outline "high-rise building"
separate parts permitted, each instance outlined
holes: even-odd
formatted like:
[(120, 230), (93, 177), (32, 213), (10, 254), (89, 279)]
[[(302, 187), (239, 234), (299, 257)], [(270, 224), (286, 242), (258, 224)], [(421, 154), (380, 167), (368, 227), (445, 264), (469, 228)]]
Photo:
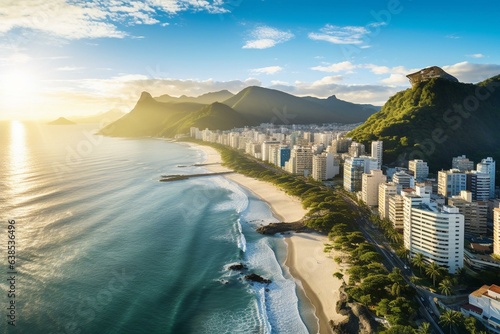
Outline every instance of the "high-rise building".
[(387, 183), (381, 183), (379, 186), (379, 198), (378, 209), (379, 215), (381, 219), (389, 219), (389, 197), (399, 194), (397, 193), (401, 190), (399, 186), (392, 182)]
[(279, 141), (273, 140), (267, 140), (269, 141), (264, 141), (262, 144), (261, 152), (262, 154), (262, 160), (265, 161), (269, 162), (270, 156), (270, 150), (271, 146), (277, 146), (281, 143)]
[(294, 146), (291, 151), (291, 155), (289, 161), (285, 164), (289, 166), (288, 172), (292, 173), (292, 174), (308, 176), (312, 171), (312, 159), (313, 155), (310, 147), (304, 146)]
[(492, 199), (495, 198), (495, 182), (496, 162), (490, 157), (489, 157), (485, 159), (482, 159), (480, 163), (477, 164), (477, 168), (475, 169), (479, 172), (484, 173), (490, 175), (490, 197), (488, 198)]
[(378, 206), (379, 197), (378, 192), (380, 184), (386, 182), (387, 178), (382, 171), (383, 170), (371, 170), (370, 173), (364, 174), (362, 176), (362, 195), (361, 197), (363, 202), (369, 206)]
[(463, 267), (464, 245), (464, 216), (460, 213), (458, 208), (447, 206), (440, 208), (434, 203), (430, 201), (430, 194), (422, 194), (418, 187), (415, 193), (404, 196), (404, 242), (405, 248), (409, 250), (412, 257), (419, 253), (423, 255), (424, 259), (428, 262), (434, 262), (441, 266), (447, 267), (449, 273), (455, 273), (458, 269)]
[(280, 146), (279, 150), (278, 161), (278, 166), (282, 168), (286, 167), (285, 166), (285, 163), (290, 160), (291, 151), (289, 147), (287, 146)]
[(465, 155), (461, 155), (463, 156), (458, 156), (453, 158), (452, 161), (452, 169), (457, 169), (461, 171), (462, 172), (470, 171), (474, 169), (474, 162), (469, 160)]
[(365, 145), (360, 143), (354, 142), (352, 142), (349, 148), (349, 155), (352, 157), (359, 157), (365, 154)]
[(383, 148), (383, 141), (372, 141), (371, 146), (371, 157), (376, 159), (378, 160), (378, 164), (377, 168), (380, 169), (381, 169), (382, 164)]
[(457, 207), (460, 213), (464, 215), (464, 229), (465, 233), (480, 236), (485, 236), (487, 232), (487, 216), (488, 204), (483, 201), (478, 202), (472, 200), (472, 193), (468, 191), (461, 191), (460, 195), (449, 198), (448, 203), (451, 206)]
[(494, 208), (493, 213), (493, 218), (494, 216), (493, 223), (493, 253), (498, 256), (500, 256), (500, 208)]
[(428, 176), (429, 172), (429, 168), (427, 164), (428, 163), (422, 160), (417, 159), (409, 161), (409, 170), (413, 172), (413, 175), (416, 180), (420, 182), (425, 180)]
[(490, 194), (490, 175), (485, 173), (481, 173), (475, 170), (473, 170), (466, 173), (467, 183), (466, 189), (472, 193), (472, 200), (477, 201), (488, 201)]
[(352, 157), (346, 159), (344, 163), (344, 172), (343, 183), (345, 191), (354, 192), (361, 191), (362, 187), (362, 175), (365, 169), (365, 160), (361, 158)]
[(393, 228), (400, 232), (402, 232), (404, 228), (404, 199), (402, 195), (394, 195), (389, 197), (389, 221), (393, 224)]
[(403, 171), (399, 171), (395, 173), (394, 173), (392, 177), (392, 181), (397, 184), (398, 184), (403, 188), (401, 189), (409, 188), (413, 188), (414, 186), (414, 177), (407, 173)]
[(317, 155), (313, 155), (312, 166), (312, 176), (316, 181), (321, 181), (333, 178), (336, 174), (334, 172), (334, 155), (331, 153), (322, 152), (324, 153)]
[(438, 172), (438, 194), (447, 197), (455, 196), (459, 194), (463, 190), (467, 190), (467, 177), (465, 173), (461, 172), (457, 169), (452, 169), (445, 171), (443, 170)]

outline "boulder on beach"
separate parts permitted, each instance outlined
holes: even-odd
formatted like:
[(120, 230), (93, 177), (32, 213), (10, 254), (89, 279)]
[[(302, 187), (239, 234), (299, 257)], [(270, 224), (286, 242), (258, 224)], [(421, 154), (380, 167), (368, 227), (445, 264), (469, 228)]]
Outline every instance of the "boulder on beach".
[(259, 283), (270, 284), (272, 281), (268, 279), (266, 279), (261, 276), (254, 273), (247, 275), (245, 277), (246, 280)]

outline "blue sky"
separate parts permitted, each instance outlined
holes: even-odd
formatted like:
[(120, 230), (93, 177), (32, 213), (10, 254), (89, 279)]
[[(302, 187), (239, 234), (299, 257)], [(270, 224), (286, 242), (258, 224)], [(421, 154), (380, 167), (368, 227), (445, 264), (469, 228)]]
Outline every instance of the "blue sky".
[(149, 91), (155, 96), (163, 94), (196, 96), (211, 91), (227, 89), (235, 93), (251, 84), (278, 89), (294, 94), (327, 97), (333, 95), (352, 102), (382, 104), (393, 94), (410, 86), (405, 75), (421, 68), (437, 64), (464, 82), (477, 82), (500, 73), (500, 29), (496, 23), (500, 5), (495, 1), (412, 1), (408, 0), (370, 1), (336, 1), (228, 0), (155, 0), (137, 1), (115, 0), (74, 1), (62, 0), (22, 0), (0, 5), (0, 118), (32, 118), (92, 114), (118, 108), (127, 111), (132, 108), (142, 91)]

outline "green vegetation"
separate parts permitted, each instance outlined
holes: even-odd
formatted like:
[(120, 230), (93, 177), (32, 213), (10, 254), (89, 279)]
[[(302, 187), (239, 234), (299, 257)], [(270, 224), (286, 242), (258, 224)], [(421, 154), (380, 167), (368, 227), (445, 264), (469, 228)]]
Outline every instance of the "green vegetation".
[(437, 170), (451, 167), (452, 157), (463, 154), (476, 161), (487, 156), (493, 156), (496, 160), (500, 160), (500, 151), (497, 144), (500, 140), (500, 133), (497, 125), (500, 118), (500, 76), (496, 76), (477, 85), (452, 82), (444, 79), (433, 79), (419, 84), (414, 87), (398, 93), (390, 98), (380, 111), (374, 114), (364, 123), (352, 131), (348, 135), (356, 140), (366, 144), (373, 140), (384, 140), (384, 161), (394, 162), (398, 165), (404, 165), (405, 161), (413, 159), (422, 159), (428, 161), (431, 170)]

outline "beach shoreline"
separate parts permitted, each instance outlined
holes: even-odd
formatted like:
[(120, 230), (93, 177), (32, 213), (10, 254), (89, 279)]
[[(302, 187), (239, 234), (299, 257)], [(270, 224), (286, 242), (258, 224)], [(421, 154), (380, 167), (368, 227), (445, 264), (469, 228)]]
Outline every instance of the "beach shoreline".
[[(325, 243), (329, 242), (327, 237), (316, 233), (288, 233), (284, 239), (287, 249), (287, 257), (284, 264), (298, 283), (298, 287), (302, 289), (308, 300), (315, 309), (315, 314), (319, 321), (320, 328), (319, 333), (324, 334), (333, 333), (329, 324), (331, 319), (336, 323), (343, 321), (346, 317), (336, 313), (336, 303), (339, 299), (339, 289), (342, 282), (333, 276), (333, 272), (342, 271), (344, 268), (333, 260), (333, 252), (327, 253), (323, 251)], [(222, 176), (234, 182), (247, 189), (269, 205), (275, 217), (283, 222), (295, 222), (303, 218), (307, 212), (302, 206), (301, 201), (296, 197), (290, 196), (276, 186), (268, 182), (262, 181), (237, 173)], [(221, 165), (222, 160), (218, 151), (211, 147), (192, 143), (187, 143), (193, 147), (203, 151), (206, 155), (203, 167), (212, 172), (220, 172), (229, 171), (229, 169)], [(342, 273), (347, 277), (346, 273)]]

